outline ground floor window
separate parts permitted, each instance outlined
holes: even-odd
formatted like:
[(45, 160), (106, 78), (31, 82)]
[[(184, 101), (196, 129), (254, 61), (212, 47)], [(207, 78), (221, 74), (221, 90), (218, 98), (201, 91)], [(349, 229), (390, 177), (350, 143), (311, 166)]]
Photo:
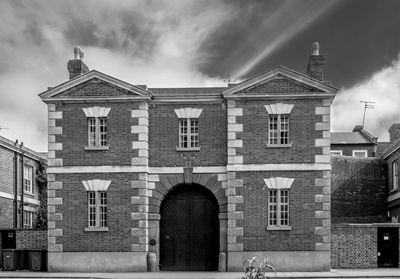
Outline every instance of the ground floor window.
[(107, 193), (102, 191), (88, 191), (88, 226), (91, 227), (107, 227)]
[(269, 211), (268, 216), (268, 225), (275, 227), (282, 227), (289, 226), (289, 190), (285, 189), (279, 190), (275, 189), (273, 190), (269, 190), (268, 211)]

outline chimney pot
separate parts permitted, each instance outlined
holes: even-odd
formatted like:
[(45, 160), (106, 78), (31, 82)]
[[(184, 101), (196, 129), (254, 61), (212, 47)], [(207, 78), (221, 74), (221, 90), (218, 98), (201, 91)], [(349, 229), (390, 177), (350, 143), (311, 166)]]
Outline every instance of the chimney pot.
[(68, 61), (67, 67), (69, 74), (70, 79), (74, 78), (83, 74), (84, 74), (89, 71), (89, 69), (85, 63), (83, 62), (84, 54), (79, 47), (74, 47), (74, 59)]
[(314, 42), (312, 46), (312, 55), (319, 55), (319, 44), (318, 42)]
[(80, 55), (81, 50), (80, 49), (79, 47), (74, 47), (74, 60), (78, 60)]
[(389, 136), (391, 142), (395, 141), (400, 138), (400, 123), (393, 123), (388, 130), (389, 134), (390, 138)]

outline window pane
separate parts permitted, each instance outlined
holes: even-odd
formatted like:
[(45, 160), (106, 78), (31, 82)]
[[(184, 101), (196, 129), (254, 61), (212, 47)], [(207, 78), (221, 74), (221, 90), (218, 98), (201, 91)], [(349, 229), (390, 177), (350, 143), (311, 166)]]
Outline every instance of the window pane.
[(24, 165), (24, 191), (26, 191), (32, 193), (33, 191), (33, 186), (32, 182), (33, 182), (32, 178), (33, 172), (33, 167), (26, 165)]
[(89, 191), (88, 194), (88, 202), (89, 220), (89, 227), (95, 227), (96, 225), (96, 196), (94, 191)]
[(275, 190), (269, 190), (269, 194), (268, 213), (268, 224), (273, 226), (276, 225), (277, 225), (277, 191)]
[(88, 118), (88, 130), (89, 142), (89, 146), (95, 146), (96, 144), (96, 123), (95, 118)]
[(270, 116), (269, 119), (269, 144), (277, 144), (278, 142), (278, 120), (277, 116)]
[(107, 144), (107, 122), (106, 118), (99, 118), (99, 126), (100, 146), (106, 146)]
[(107, 225), (107, 196), (106, 192), (99, 192), (100, 196), (100, 226), (102, 227), (106, 227)]
[(288, 144), (289, 142), (289, 117), (287, 116), (281, 116), (280, 135), (280, 144)]
[(283, 226), (288, 226), (289, 224), (289, 191), (287, 190), (280, 190), (280, 225)]
[(187, 148), (188, 146), (188, 135), (187, 137), (188, 131), (187, 120), (185, 119), (181, 119), (179, 122), (179, 147), (183, 148)]

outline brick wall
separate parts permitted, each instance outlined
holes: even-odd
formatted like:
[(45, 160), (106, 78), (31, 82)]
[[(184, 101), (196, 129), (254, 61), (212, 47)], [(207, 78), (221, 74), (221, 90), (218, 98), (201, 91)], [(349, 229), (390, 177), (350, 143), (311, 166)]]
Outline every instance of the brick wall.
[(332, 210), (332, 223), (361, 223), (386, 222), (386, 180), (384, 163), (378, 158), (360, 158), (332, 156), (332, 192), (331, 196)]
[(13, 200), (5, 198), (0, 197), (0, 228), (12, 228), (14, 225), (14, 209)]
[(37, 250), (47, 250), (47, 230), (45, 229), (24, 229), (22, 230), (16, 230), (16, 249)]
[[(150, 123), (149, 130), (149, 165), (153, 167), (170, 166), (185, 166), (185, 161), (182, 155), (194, 155), (194, 165), (209, 166), (217, 166), (226, 165), (226, 156), (227, 145), (226, 140), (227, 134), (226, 111), (222, 109), (222, 104), (175, 104), (161, 105), (163, 104), (150, 105), (149, 110)], [(203, 109), (199, 119), (199, 137), (200, 151), (195, 151), (187, 152), (177, 151), (176, 148), (179, 144), (179, 121), (174, 109), (186, 108), (186, 107)]]
[(293, 144), (291, 147), (277, 148), (265, 146), (268, 140), (268, 114), (264, 105), (272, 103), (267, 101), (252, 100), (244, 101), (238, 101), (236, 106), (243, 108), (243, 115), (240, 120), (243, 125), (243, 133), (239, 134), (237, 139), (243, 139), (243, 148), (239, 150), (237, 155), (242, 155), (244, 164), (289, 163), (297, 162), (306, 163), (315, 163), (315, 154), (322, 154), (322, 147), (315, 147), (315, 138), (322, 138), (322, 131), (316, 131), (314, 123), (322, 121), (322, 115), (315, 115), (315, 107), (322, 106), (322, 100), (309, 100), (274, 100), (273, 103), (295, 104), (290, 114), (289, 133), (289, 141)]
[(345, 156), (353, 156), (353, 150), (367, 150), (368, 157), (373, 157), (375, 156), (374, 151), (374, 145), (355, 145), (357, 144), (351, 145), (352, 144), (340, 145), (332, 144), (331, 146), (331, 150), (342, 150), (342, 155)]
[[(131, 217), (131, 213), (135, 211), (135, 204), (131, 204), (131, 196), (138, 196), (138, 189), (131, 189), (131, 181), (137, 179), (138, 174), (133, 173), (129, 174), (119, 173), (105, 173), (101, 174), (64, 174), (56, 175), (56, 181), (62, 182), (63, 187), (59, 190), (55, 190), (55, 196), (62, 199), (62, 205), (55, 205), (55, 212), (62, 212), (62, 218), (58, 217), (57, 213), (48, 213), (49, 221), (56, 221), (55, 226), (55, 231), (58, 231), (60, 236), (57, 236), (56, 243), (62, 245), (62, 252), (130, 252), (134, 236), (131, 236), (131, 229), (135, 224)], [(88, 222), (87, 192), (81, 181), (95, 179), (112, 180), (107, 192), (107, 219), (109, 230), (105, 232), (93, 231), (87, 232)]]
[[(62, 166), (72, 166), (79, 165), (83, 166), (92, 165), (131, 165), (131, 161), (132, 157), (136, 157), (132, 148), (132, 141), (137, 140), (137, 135), (131, 133), (131, 125), (138, 125), (137, 119), (131, 118), (132, 110), (139, 108), (139, 103), (132, 102), (130, 103), (115, 103), (65, 104), (56, 104), (55, 112), (62, 112), (62, 118), (55, 121), (55, 126), (62, 128), (61, 132), (55, 135), (55, 143), (62, 143), (61, 150), (55, 150), (55, 158), (62, 158)], [(83, 108), (91, 107), (96, 106), (111, 108), (107, 118), (107, 141), (109, 146), (109, 150), (84, 150), (88, 143), (88, 127), (87, 118), (83, 111)]]
[[(317, 224), (315, 217), (315, 211), (319, 210), (315, 202), (316, 189), (314, 182), (315, 178), (322, 176), (322, 172), (237, 172), (237, 178), (243, 179), (243, 188), (237, 188), (237, 191), (244, 191), (236, 194), (243, 194), (243, 224), (244, 232), (242, 237), (245, 251), (257, 251), (264, 250), (268, 251), (277, 250), (314, 250), (317, 240), (315, 234), (315, 227)], [(295, 179), (289, 191), (289, 223), (292, 229), (288, 231), (267, 231), (268, 219), (268, 190), (265, 186), (264, 179), (271, 177), (289, 177)]]
[(332, 226), (331, 234), (332, 240), (331, 260), (332, 268), (377, 268), (377, 227), (341, 226)]

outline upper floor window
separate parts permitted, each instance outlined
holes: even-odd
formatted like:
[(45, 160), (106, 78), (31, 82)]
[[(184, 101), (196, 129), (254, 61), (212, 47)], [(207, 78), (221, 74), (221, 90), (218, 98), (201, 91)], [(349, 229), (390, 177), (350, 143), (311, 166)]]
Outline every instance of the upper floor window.
[(398, 160), (396, 160), (392, 162), (392, 190), (398, 189)]
[(88, 227), (84, 230), (89, 231), (108, 231), (108, 226), (107, 192), (106, 192), (111, 182), (111, 181), (110, 181), (96, 179), (92, 180), (82, 181), (84, 186), (87, 191), (88, 220)]
[(33, 167), (28, 165), (24, 165), (24, 192), (28, 192), (27, 193), (33, 194)]
[(294, 105), (292, 104), (285, 104), (279, 103), (275, 104), (264, 105), (268, 113), (268, 136), (267, 147), (290, 147), (291, 145), (289, 134), (290, 127), (289, 124), (290, 114), (292, 109)]
[(281, 145), (285, 145), (289, 144), (289, 116), (287, 115), (271, 115), (273, 116), (269, 116), (269, 131), (268, 144), (271, 145), (275, 145), (279, 144)]
[(268, 189), (268, 225), (267, 230), (290, 230), (289, 207), (289, 203), (290, 201), (289, 196), (290, 188), (294, 181), (294, 178), (275, 177), (267, 179), (263, 179)]
[(33, 226), (33, 220), (34, 212), (25, 210), (23, 212), (23, 220), (24, 228), (32, 228)]
[(341, 155), (342, 157), (343, 153), (342, 155), (342, 150), (332, 150), (330, 151), (331, 155)]
[(200, 150), (199, 135), (199, 117), (203, 109), (191, 108), (183, 108), (181, 109), (175, 109), (175, 112), (179, 119), (179, 142), (177, 148), (178, 151), (182, 151), (189, 150), (191, 151), (196, 150)]
[(102, 117), (102, 118), (89, 117), (88, 120), (88, 135), (89, 140), (88, 141), (88, 145), (89, 147), (102, 146), (107, 146), (107, 119)]
[(368, 157), (368, 155), (367, 150), (353, 150), (352, 152), (352, 156), (355, 157)]
[(198, 123), (198, 119), (183, 119), (179, 120), (179, 147), (183, 149), (189, 149), (198, 148), (199, 146), (199, 138)]
[(88, 126), (88, 144), (84, 149), (108, 149), (107, 130), (107, 118), (110, 108), (101, 107), (95, 106), (96, 107), (82, 108), (87, 118)]

